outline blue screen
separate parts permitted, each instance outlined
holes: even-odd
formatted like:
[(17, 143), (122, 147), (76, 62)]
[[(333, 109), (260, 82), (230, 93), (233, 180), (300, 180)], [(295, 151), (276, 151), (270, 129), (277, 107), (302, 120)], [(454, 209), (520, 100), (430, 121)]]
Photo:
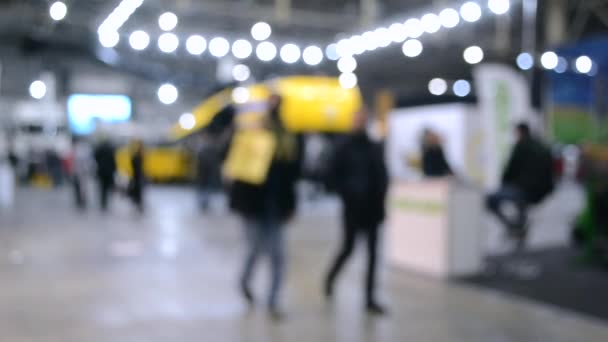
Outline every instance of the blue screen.
[(112, 123), (128, 121), (131, 117), (132, 111), (132, 104), (130, 98), (124, 95), (106, 95), (84, 94), (73, 94), (68, 99), (68, 117), (71, 130), (76, 134), (83, 135), (92, 133), (95, 129), (95, 125), (97, 121)]

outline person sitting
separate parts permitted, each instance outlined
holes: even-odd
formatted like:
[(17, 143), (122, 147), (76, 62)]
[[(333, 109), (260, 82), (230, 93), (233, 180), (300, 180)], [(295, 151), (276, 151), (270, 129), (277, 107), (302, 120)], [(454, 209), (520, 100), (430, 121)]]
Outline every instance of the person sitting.
[[(525, 123), (521, 123), (516, 126), (518, 138), (504, 171), (502, 179), (502, 184), (498, 191), (488, 196), (485, 202), (488, 208), (506, 227), (510, 236), (517, 240), (519, 248), (523, 247), (528, 230), (527, 212), (530, 205), (538, 204), (549, 194), (553, 191), (554, 186), (553, 171), (553, 158), (550, 149), (531, 134), (529, 126)], [(503, 203), (512, 203), (516, 209), (517, 214), (513, 218), (506, 215), (503, 209)]]

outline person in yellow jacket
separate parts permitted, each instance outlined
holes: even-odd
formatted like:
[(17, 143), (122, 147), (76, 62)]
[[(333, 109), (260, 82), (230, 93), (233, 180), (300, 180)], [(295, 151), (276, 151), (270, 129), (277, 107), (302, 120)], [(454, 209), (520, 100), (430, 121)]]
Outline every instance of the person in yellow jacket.
[(272, 95), (269, 100), (269, 111), (264, 128), (273, 134), (275, 144), (274, 152), (265, 178), (261, 184), (254, 184), (236, 180), (232, 185), (230, 192), (230, 207), (241, 216), (245, 223), (247, 250), (240, 281), (240, 288), (243, 296), (248, 303), (253, 304), (254, 298), (250, 285), (256, 262), (261, 254), (267, 253), (270, 258), (272, 272), (271, 287), (268, 297), (268, 305), (271, 315), (275, 318), (281, 318), (281, 314), (278, 303), (281, 286), (285, 271), (284, 225), (292, 218), (296, 208), (296, 200), (295, 185), (300, 173), (300, 168), (302, 153), (302, 145), (300, 137), (286, 129), (281, 119), (280, 112), (282, 98), (277, 95)]

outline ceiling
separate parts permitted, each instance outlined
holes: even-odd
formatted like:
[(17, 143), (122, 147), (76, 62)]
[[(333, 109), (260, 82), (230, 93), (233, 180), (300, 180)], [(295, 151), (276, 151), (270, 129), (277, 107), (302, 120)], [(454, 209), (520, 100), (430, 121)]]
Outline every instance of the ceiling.
[[(134, 52), (126, 43), (130, 32), (141, 29), (148, 31), (153, 39), (161, 33), (157, 23), (159, 15), (166, 11), (173, 11), (181, 21), (174, 32), (181, 38), (196, 33), (208, 37), (222, 35), (229, 39), (248, 38), (251, 25), (261, 20), (269, 22), (273, 29), (272, 40), (278, 44), (294, 42), (302, 46), (313, 44), (323, 47), (342, 38), (361, 33), (365, 30), (431, 12), (436, 12), (448, 6), (458, 8), (465, 0), (200, 0), (146, 0), (121, 28), (122, 42), (114, 49), (101, 49), (97, 42), (96, 29), (121, 0), (65, 0), (69, 7), (69, 14), (64, 21), (57, 23), (49, 19), (48, 12), (49, 0), (0, 0), (0, 58), (3, 50), (13, 49), (30, 61), (30, 68), (40, 68), (70, 70), (72, 58), (80, 58), (134, 75), (139, 78), (159, 82), (169, 81), (198, 93), (207, 92), (217, 87), (216, 72), (218, 61), (207, 54), (194, 58), (181, 49), (172, 54), (164, 54), (152, 47), (142, 52)], [(478, 45), (485, 49), (486, 59), (511, 62), (522, 49), (523, 19), (520, 0), (511, 0), (513, 4), (509, 17), (485, 16), (479, 23), (462, 25), (457, 28), (424, 37), (424, 53), (420, 58), (410, 59), (403, 56), (399, 44), (359, 56), (357, 72), (362, 86), (366, 91), (384, 87), (393, 89), (403, 96), (421, 96), (426, 93), (426, 84), (431, 78), (439, 76), (449, 79), (470, 78), (471, 67), (462, 60), (462, 50), (471, 45)], [(563, 0), (567, 9), (567, 39), (577, 39), (586, 35), (607, 30), (608, 0)], [(338, 75), (335, 63), (326, 60), (321, 66), (310, 67), (302, 63), (287, 65), (279, 61), (264, 63), (251, 57), (243, 62), (249, 65), (255, 78), (261, 80), (277, 75), (298, 74), (323, 74)], [(539, 0), (538, 48), (544, 48), (543, 20), (547, 4), (553, 0)], [(282, 10), (281, 4), (290, 4), (289, 10)]]

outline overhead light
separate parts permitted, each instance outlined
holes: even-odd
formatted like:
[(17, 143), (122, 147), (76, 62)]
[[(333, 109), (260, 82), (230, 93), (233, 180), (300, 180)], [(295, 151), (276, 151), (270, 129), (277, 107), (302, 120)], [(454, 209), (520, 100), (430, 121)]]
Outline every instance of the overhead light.
[(432, 13), (428, 13), (423, 16), (420, 21), (422, 25), (423, 30), (428, 33), (435, 33), (439, 31), (441, 27), (441, 24), (440, 19), (436, 14)]
[(160, 86), (157, 93), (159, 100), (164, 104), (168, 105), (172, 104), (177, 101), (178, 95), (178, 91), (177, 89), (174, 85), (167, 83)]
[(358, 55), (363, 54), (366, 50), (366, 46), (365, 41), (362, 36), (358, 35), (356, 35), (350, 38), (350, 42), (353, 54)]
[(98, 28), (98, 33), (100, 34), (103, 32), (117, 32), (137, 9), (143, 4), (144, 0), (122, 0), (118, 6), (110, 13)]
[(170, 12), (166, 12), (161, 15), (160, 16), (158, 20), (159, 27), (164, 31), (170, 31), (176, 28), (176, 27), (178, 23), (178, 18), (174, 13)]
[(171, 53), (177, 50), (177, 49), (179, 45), (179, 39), (175, 34), (171, 33), (163, 33), (158, 39), (158, 46), (161, 51), (165, 53)]
[(470, 82), (469, 82), (465, 80), (459, 80), (454, 83), (453, 88), (454, 89), (452, 89), (455, 95), (459, 97), (464, 97), (469, 95), (471, 91), (471, 87)]
[(264, 22), (259, 22), (255, 24), (254, 24), (251, 29), (251, 33), (252, 37), (256, 40), (261, 41), (268, 39), (271, 35), (272, 31), (271, 27), (268, 23)]
[(579, 57), (578, 57), (575, 62), (575, 66), (577, 71), (580, 73), (586, 74), (592, 71), (593, 66), (593, 62), (590, 57), (584, 55)]
[(194, 115), (190, 113), (184, 113), (180, 116), (179, 120), (179, 124), (182, 129), (186, 130), (190, 130), (194, 128), (196, 124), (196, 119)]
[(141, 51), (147, 48), (150, 42), (150, 38), (148, 34), (144, 31), (140, 30), (137, 30), (132, 33), (129, 38), (129, 42), (131, 47), (135, 50)]
[(237, 87), (233, 89), (232, 94), (232, 98), (235, 103), (239, 104), (243, 104), (249, 101), (250, 95), (250, 94), (249, 90), (245, 87)]
[(328, 59), (332, 61), (334, 61), (338, 60), (340, 56), (339, 55), (337, 52), (337, 44), (333, 43), (327, 46), (325, 50), (325, 54)]
[(207, 43), (204, 37), (203, 37), (199, 35), (192, 35), (187, 39), (186, 44), (186, 48), (188, 52), (192, 55), (201, 55), (205, 51), (207, 47)]
[(457, 26), (460, 22), (460, 16), (458, 12), (454, 9), (450, 8), (446, 8), (440, 12), (439, 16), (442, 27), (443, 26), (446, 28), (453, 28)]
[(424, 30), (421, 23), (419, 19), (413, 18), (411, 18), (404, 22), (405, 30), (407, 34), (408, 37), (413, 38), (419, 38), (424, 32)]
[(340, 57), (353, 55), (353, 53), (350, 40), (348, 39), (341, 39), (337, 44), (336, 49), (337, 53)]
[[(379, 44), (379, 40), (377, 37), (375, 32), (371, 31), (368, 31), (364, 33), (363, 32), (362, 37), (363, 41), (365, 45), (366, 50), (369, 51), (373, 51), (377, 49), (380, 45)], [(347, 56), (349, 55), (344, 55)]]
[(67, 13), (67, 7), (65, 3), (61, 1), (57, 1), (52, 4), (49, 9), (49, 13), (51, 18), (56, 21), (60, 21), (64, 19), (66, 17)]
[(267, 42), (262, 42), (257, 46), (256, 50), (256, 54), (258, 58), (262, 61), (267, 62), (272, 60), (276, 57), (277, 53), (277, 49), (275, 45), (273, 43), (266, 41)]
[(484, 57), (484, 53), (482, 49), (478, 46), (471, 46), (464, 50), (463, 56), (466, 62), (470, 64), (476, 64), (480, 63), (483, 59)]
[(544, 68), (548, 70), (552, 70), (556, 68), (559, 62), (559, 59), (556, 53), (552, 51), (548, 51), (548, 52), (543, 53), (541, 57), (541, 64)]
[(530, 53), (524, 52), (518, 55), (516, 62), (518, 67), (522, 70), (527, 70), (531, 69), (534, 65), (534, 59), (533, 57)]
[(561, 74), (562, 73), (566, 72), (568, 68), (568, 61), (563, 57), (558, 57), (558, 64), (554, 70), (556, 72)]
[(350, 56), (346, 56), (339, 59), (337, 63), (338, 70), (343, 73), (350, 73), (354, 72), (357, 67), (357, 63), (354, 57)]
[(393, 42), (398, 43), (403, 43), (407, 38), (407, 33), (405, 27), (405, 25), (401, 23), (393, 23), (389, 28), (390, 35)]
[(413, 58), (418, 56), (422, 53), (423, 49), (423, 45), (422, 44), (419, 40), (415, 39), (410, 39), (406, 41), (405, 41), (402, 47), (402, 51), (405, 56)]
[(221, 37), (214, 37), (209, 43), (209, 51), (211, 55), (218, 58), (223, 57), (227, 55), (230, 49), (230, 45), (229, 43), (225, 38)]
[(443, 79), (439, 78), (435, 78), (430, 81), (428, 85), (429, 92), (434, 95), (439, 96), (445, 94), (447, 91), (447, 82)]
[(251, 74), (250, 68), (247, 66), (242, 64), (238, 64), (233, 67), (232, 71), (232, 75), (235, 81), (242, 82), (243, 82), (249, 79)]
[(475, 2), (471, 1), (469, 1), (462, 5), (460, 9), (460, 14), (463, 19), (464, 20), (468, 22), (475, 22), (481, 19), (482, 13), (481, 7)]
[[(378, 42), (378, 46), (381, 47), (387, 47), (391, 44), (392, 40), (392, 38), (390, 32), (387, 28), (383, 27), (380, 27), (374, 31), (374, 34)], [(352, 45), (352, 41), (351, 43), (351, 49), (355, 49)]]
[(253, 48), (252, 47), (251, 43), (248, 41), (243, 39), (239, 39), (234, 42), (232, 46), (232, 52), (235, 57), (240, 59), (244, 59), (249, 57), (252, 53)]
[(99, 41), (102, 46), (106, 48), (112, 48), (116, 46), (119, 42), (120, 38), (119, 34), (115, 31), (109, 31), (105, 32), (100, 32), (98, 35)]
[(30, 94), (32, 98), (37, 99), (42, 99), (46, 95), (47, 89), (46, 85), (43, 81), (39, 80), (36, 80), (30, 84), (29, 91)]
[(488, 6), (491, 11), (495, 14), (500, 15), (504, 14), (508, 12), (510, 8), (510, 1), (508, 0), (488, 0)]
[(300, 59), (301, 52), (299, 47), (297, 45), (290, 43), (283, 45), (280, 50), (280, 56), (283, 61), (284, 62), (288, 64), (292, 64), (296, 62)]
[(303, 51), (302, 58), (303, 56), (303, 61), (308, 65), (313, 66), (317, 65), (321, 63), (323, 59), (323, 52), (319, 47), (315, 46), (307, 46)]
[(347, 89), (351, 89), (357, 86), (358, 81), (357, 76), (353, 73), (342, 73), (339, 77), (339, 83), (341, 87)]

